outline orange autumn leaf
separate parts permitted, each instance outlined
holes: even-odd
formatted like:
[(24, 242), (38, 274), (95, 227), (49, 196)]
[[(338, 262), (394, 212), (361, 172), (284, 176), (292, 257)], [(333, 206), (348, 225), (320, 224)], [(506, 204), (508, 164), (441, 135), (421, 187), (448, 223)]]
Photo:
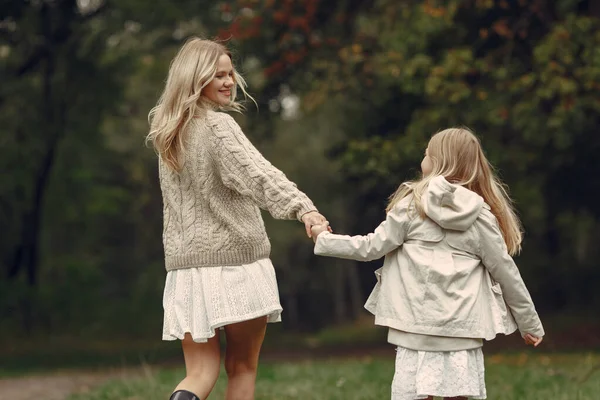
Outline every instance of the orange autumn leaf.
[(264, 69), (263, 71), (264, 75), (268, 77), (276, 74), (280, 72), (284, 69), (285, 65), (282, 61), (277, 61), (272, 64)]
[(446, 13), (446, 9), (442, 7), (438, 7), (432, 6), (428, 4), (424, 4), (423, 7), (423, 11), (427, 14), (431, 16), (436, 18), (444, 16)]
[(290, 28), (298, 28), (308, 32), (310, 29), (309, 22), (308, 24), (308, 19), (303, 17), (294, 17), (296, 18), (292, 18), (289, 20), (289, 24)]
[(562, 105), (563, 109), (569, 111), (575, 107), (576, 101), (574, 97), (573, 96), (569, 96), (563, 100)]
[(525, 39), (527, 37), (527, 33), (528, 33), (526, 29), (524, 28), (522, 29), (520, 29), (518, 33), (520, 38), (523, 39)]
[(508, 24), (507, 20), (503, 19), (494, 23), (492, 26), (492, 30), (501, 37), (512, 38), (513, 34), (513, 33), (509, 27)]
[(298, 57), (297, 53), (289, 51), (283, 54), (283, 57), (287, 64), (294, 64), (299, 61), (299, 57)]
[(273, 19), (276, 23), (283, 24), (287, 19), (287, 15), (285, 12), (281, 11), (277, 11), (273, 13)]

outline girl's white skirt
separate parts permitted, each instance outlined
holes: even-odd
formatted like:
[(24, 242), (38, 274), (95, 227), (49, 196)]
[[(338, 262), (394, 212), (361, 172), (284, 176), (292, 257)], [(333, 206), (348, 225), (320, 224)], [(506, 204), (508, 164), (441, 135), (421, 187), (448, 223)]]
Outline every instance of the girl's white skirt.
[(464, 396), (473, 399), (486, 399), (486, 390), (484, 376), (484, 360), (481, 348), (469, 350), (439, 352), (433, 351), (417, 351), (397, 346), (397, 352), (395, 366), (395, 372), (392, 384), (392, 400), (406, 400), (425, 399), (429, 396), (448, 397)]
[(281, 308), (275, 272), (270, 259), (263, 259), (252, 263), (239, 266), (205, 267), (171, 270), (167, 274), (163, 298), (164, 317), (163, 330), (163, 340), (183, 339), (186, 332), (190, 333), (195, 342), (205, 342), (215, 335), (215, 330), (227, 325), (266, 316), (268, 322), (281, 322)]

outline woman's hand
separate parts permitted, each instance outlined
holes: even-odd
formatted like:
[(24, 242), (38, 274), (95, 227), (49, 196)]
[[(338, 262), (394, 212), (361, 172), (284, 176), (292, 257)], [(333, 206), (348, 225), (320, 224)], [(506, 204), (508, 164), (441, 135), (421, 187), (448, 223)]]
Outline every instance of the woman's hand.
[(543, 338), (544, 337), (537, 337), (528, 333), (524, 335), (523, 338), (526, 344), (535, 346), (536, 347), (542, 342)]
[(328, 221), (324, 221), (324, 223), (319, 225), (314, 225), (311, 227), (311, 231), (312, 237), (314, 242), (316, 242), (318, 235), (326, 231), (332, 232), (332, 230), (330, 226)]
[(312, 237), (311, 232), (311, 227), (317, 225), (321, 225), (324, 223), (328, 224), (328, 223), (325, 217), (316, 211), (312, 211), (305, 214), (301, 217), (302, 221), (305, 225), (307, 235), (310, 239)]

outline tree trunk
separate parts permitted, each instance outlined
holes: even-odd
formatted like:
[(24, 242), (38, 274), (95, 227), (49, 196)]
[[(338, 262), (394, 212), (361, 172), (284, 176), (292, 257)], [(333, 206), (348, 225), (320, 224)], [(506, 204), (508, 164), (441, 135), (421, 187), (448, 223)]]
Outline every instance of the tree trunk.
[(363, 309), (364, 300), (360, 283), (360, 279), (358, 271), (358, 266), (355, 262), (353, 265), (349, 267), (347, 273), (349, 288), (350, 305), (350, 309), (351, 317), (355, 320), (360, 314)]
[(52, 20), (48, 4), (44, 3), (41, 8), (41, 30), (46, 41), (45, 46), (44, 57), (40, 60), (42, 67), (42, 87), (41, 100), (42, 118), (40, 122), (40, 133), (44, 135), (45, 147), (41, 157), (41, 161), (34, 175), (31, 205), (23, 214), (22, 221), (21, 240), (14, 253), (12, 264), (9, 269), (8, 277), (13, 280), (23, 268), (27, 283), (31, 290), (31, 295), (27, 296), (22, 306), (23, 316), (23, 325), (26, 331), (31, 331), (34, 317), (32, 295), (38, 281), (40, 237), (42, 226), (44, 200), (48, 187), (49, 179), (54, 166), (56, 153), (59, 141), (65, 128), (66, 110), (64, 102), (59, 105), (54, 99), (55, 55), (55, 45), (51, 23)]
[(346, 278), (345, 266), (341, 265), (339, 260), (335, 260), (333, 263), (332, 270), (333, 279), (332, 284), (332, 297), (334, 309), (334, 322), (338, 324), (344, 322), (347, 316), (346, 293)]
[(600, 0), (589, 0), (589, 10), (591, 15), (597, 18), (600, 18)]
[(296, 329), (300, 326), (299, 319), (299, 313), (298, 298), (296, 293), (287, 293), (284, 298), (286, 322), (292, 329)]

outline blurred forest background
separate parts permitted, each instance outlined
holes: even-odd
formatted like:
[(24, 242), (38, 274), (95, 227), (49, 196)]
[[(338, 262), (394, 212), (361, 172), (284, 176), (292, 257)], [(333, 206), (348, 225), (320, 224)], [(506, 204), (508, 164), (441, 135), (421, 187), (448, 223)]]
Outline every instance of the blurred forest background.
[[(235, 54), (235, 65), (246, 77), (259, 109), (250, 102), (244, 115), (234, 115), (256, 146), (308, 194), (339, 233), (367, 234), (383, 219), (387, 198), (403, 180), (415, 178), (429, 136), (448, 126), (465, 125), (476, 131), (490, 159), (510, 188), (526, 230), (522, 254), (516, 260), (542, 316), (578, 314), (582, 325), (598, 319), (600, 304), (600, 133), (600, 0), (375, 0), (239, 0), (235, 1), (47, 0), (1, 0), (0, 9), (0, 337), (3, 350), (20, 347), (30, 339), (69, 338), (160, 342), (162, 319), (162, 292), (165, 275), (161, 238), (162, 212), (155, 153), (143, 143), (148, 130), (147, 115), (160, 95), (171, 58), (189, 35), (225, 39)], [(315, 257), (302, 225), (293, 221), (274, 221), (265, 214), (284, 310), (283, 332), (311, 332), (361, 319), (363, 304), (375, 281), (373, 271), (382, 261), (364, 264)]]

